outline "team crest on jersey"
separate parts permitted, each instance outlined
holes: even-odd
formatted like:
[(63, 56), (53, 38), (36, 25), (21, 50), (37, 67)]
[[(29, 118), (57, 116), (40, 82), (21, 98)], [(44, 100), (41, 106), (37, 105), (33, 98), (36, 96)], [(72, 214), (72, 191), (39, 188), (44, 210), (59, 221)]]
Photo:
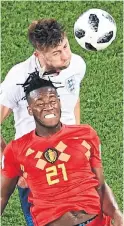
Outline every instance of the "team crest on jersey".
[(75, 84), (76, 86), (75, 76), (74, 75), (72, 76), (67, 79), (66, 78), (65, 85), (66, 87), (69, 92), (74, 93), (75, 93)]
[(50, 148), (48, 149), (44, 152), (44, 156), (47, 161), (51, 163), (54, 163), (58, 158), (58, 153), (56, 149)]

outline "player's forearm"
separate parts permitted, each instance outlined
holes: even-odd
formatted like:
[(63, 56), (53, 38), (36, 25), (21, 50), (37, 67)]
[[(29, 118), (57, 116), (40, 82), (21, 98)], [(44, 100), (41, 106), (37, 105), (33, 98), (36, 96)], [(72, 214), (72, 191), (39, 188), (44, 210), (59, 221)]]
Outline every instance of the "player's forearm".
[[(0, 197), (1, 204), (0, 202), (1, 208), (1, 214), (2, 214), (8, 202), (10, 197), (14, 191), (15, 188), (18, 181), (19, 176), (18, 178), (18, 176), (12, 178), (4, 175), (4, 174), (2, 171), (1, 178), (1, 192), (0, 190), (1, 198)], [(5, 168), (4, 169), (5, 171)], [(7, 171), (6, 172), (7, 174)]]
[(108, 183), (103, 183), (105, 184), (101, 186), (101, 193), (100, 191), (101, 201), (102, 209), (104, 213), (104, 214), (108, 215), (113, 219), (114, 219), (116, 212), (118, 215), (119, 211), (119, 208), (117, 203), (115, 199), (111, 189), (110, 188), (107, 184)]
[(78, 100), (75, 107), (74, 111), (76, 123), (76, 125), (79, 125), (80, 123), (80, 99), (78, 99)]
[(2, 136), (0, 136), (0, 149), (2, 153), (5, 148), (6, 146), (6, 143)]
[(2, 198), (1, 196), (1, 205), (0, 203), (1, 207), (0, 215), (2, 215), (6, 206), (8, 202), (9, 198)]

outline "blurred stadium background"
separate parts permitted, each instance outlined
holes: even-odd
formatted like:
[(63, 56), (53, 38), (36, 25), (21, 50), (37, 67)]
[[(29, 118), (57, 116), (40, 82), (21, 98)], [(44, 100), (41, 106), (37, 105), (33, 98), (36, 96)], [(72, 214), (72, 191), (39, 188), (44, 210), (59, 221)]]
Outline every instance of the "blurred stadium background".
[[(84, 58), (87, 65), (87, 69), (85, 77), (81, 85), (81, 91), (80, 95), (81, 101), (81, 123), (87, 123), (93, 126), (97, 131), (101, 139), (102, 145), (102, 156), (105, 174), (107, 182), (111, 187), (120, 206), (122, 209), (122, 193), (123, 189), (122, 182), (123, 163), (122, 158), (122, 150), (123, 146), (122, 137), (122, 96), (123, 92), (122, 87), (123, 80), (122, 79), (123, 70), (122, 66), (123, 46), (123, 1), (117, 1), (58, 1), (1, 1), (1, 36), (2, 40), (1, 45), (1, 71), (2, 75), (1, 80), (2, 81), (11, 67), (15, 64), (24, 60), (32, 54), (33, 50), (27, 39), (27, 28), (33, 19), (53, 17), (55, 18), (65, 25), (72, 51), (80, 55)], [(112, 44), (112, 45), (105, 50), (100, 52), (88, 52), (82, 49), (75, 41), (73, 33), (73, 26), (75, 21), (81, 13), (90, 8), (100, 8), (109, 12), (114, 18), (117, 24), (117, 35), (116, 39)], [(16, 190), (11, 198), (2, 218), (2, 226), (22, 226), (26, 225), (21, 210), (17, 190)], [(2, 134), (8, 143), (14, 137), (13, 118), (11, 115), (2, 126)]]

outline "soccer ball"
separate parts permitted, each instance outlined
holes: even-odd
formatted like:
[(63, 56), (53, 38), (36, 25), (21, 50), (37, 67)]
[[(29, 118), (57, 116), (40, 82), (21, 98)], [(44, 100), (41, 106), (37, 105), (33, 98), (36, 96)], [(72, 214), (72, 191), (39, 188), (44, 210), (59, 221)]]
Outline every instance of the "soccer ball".
[(90, 9), (82, 14), (77, 20), (74, 25), (74, 35), (77, 41), (81, 47), (87, 50), (96, 51), (102, 50), (108, 47), (116, 37), (116, 31), (117, 29), (115, 21), (111, 15), (105, 11), (100, 9), (97, 9), (93, 8), (95, 9)]

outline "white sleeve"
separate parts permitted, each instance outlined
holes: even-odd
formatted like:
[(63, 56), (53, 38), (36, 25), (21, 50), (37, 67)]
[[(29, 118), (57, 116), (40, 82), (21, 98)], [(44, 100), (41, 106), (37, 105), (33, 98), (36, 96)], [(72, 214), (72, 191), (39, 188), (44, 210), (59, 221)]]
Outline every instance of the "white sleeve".
[(84, 60), (82, 60), (84, 59), (79, 56), (78, 61), (78, 73), (75, 77), (75, 78), (77, 82), (76, 81), (75, 93), (78, 98), (79, 98), (80, 92), (80, 87), (82, 80), (84, 77), (86, 70), (86, 64)]
[(85, 75), (86, 71), (86, 64), (82, 57), (81, 56), (78, 63), (80, 71), (80, 77), (79, 75), (80, 80), (80, 84)]
[[(5, 106), (11, 109), (13, 109), (18, 106), (17, 105), (19, 98), (19, 93), (20, 87), (16, 85), (16, 79), (14, 79), (15, 72), (14, 67), (9, 71), (9, 72), (6, 77), (4, 81), (0, 84), (0, 104)], [(18, 74), (15, 75), (18, 76)]]
[(17, 99), (17, 95), (16, 97), (17, 92), (17, 88), (13, 86), (8, 86), (8, 90), (6, 89), (5, 91), (2, 87), (2, 83), (1, 85), (0, 90), (0, 104), (5, 106), (11, 109), (15, 109), (13, 108), (17, 107), (17, 102), (18, 104)]

